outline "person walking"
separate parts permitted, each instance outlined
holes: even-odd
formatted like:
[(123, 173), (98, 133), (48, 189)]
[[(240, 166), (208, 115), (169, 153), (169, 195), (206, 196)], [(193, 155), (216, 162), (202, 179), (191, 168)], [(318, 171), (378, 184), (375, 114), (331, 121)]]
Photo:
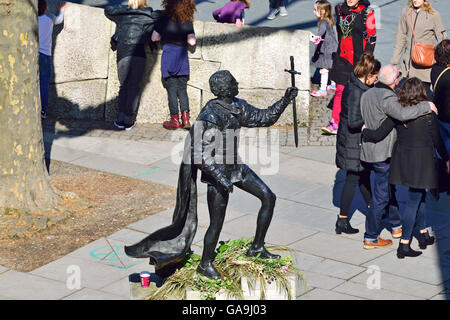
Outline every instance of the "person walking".
[(64, 20), (64, 13), (66, 6), (66, 2), (60, 2), (58, 15), (50, 14), (46, 14), (47, 8), (47, 0), (38, 0), (38, 15), (39, 37), (39, 74), (40, 86), (41, 108), (41, 118), (45, 120), (48, 116), (47, 111), (48, 107), (49, 89), (50, 81), (52, 70), (52, 61), (51, 57), (53, 28), (56, 25), (61, 24)]
[[(163, 13), (155, 26), (151, 39), (155, 42), (161, 41), (162, 45), (161, 70), (164, 85), (167, 91), (170, 116), (170, 120), (164, 122), (163, 127), (170, 130), (177, 129), (182, 127), (187, 129), (191, 127), (189, 116), (189, 101), (187, 91), (187, 83), (189, 79), (190, 70), (187, 45), (195, 46), (196, 40), (193, 24), (194, 14), (196, 7), (193, 0), (163, 0), (162, 5), (164, 9)], [(180, 122), (179, 115), (179, 109), (181, 110), (182, 122)], [(178, 100), (180, 106), (178, 108)]]
[(430, 75), (433, 62), (429, 62), (426, 66), (419, 61), (415, 62), (413, 59), (414, 44), (424, 44), (433, 46), (448, 37), (447, 36), (441, 17), (438, 11), (434, 10), (428, 0), (409, 0), (407, 5), (403, 10), (398, 24), (396, 40), (392, 57), (391, 64), (400, 65), (400, 70), (406, 78), (416, 77), (423, 81), (426, 87), (430, 100), (431, 98), (430, 84), (431, 80)]
[(224, 23), (231, 23), (235, 24), (240, 29), (244, 23), (245, 13), (245, 9), (250, 8), (250, 0), (230, 0), (225, 6), (219, 9), (215, 10), (212, 14), (214, 18), (217, 22)]
[[(312, 59), (316, 68), (320, 69), (321, 78), (320, 83), (320, 90), (311, 92), (311, 95), (315, 97), (320, 97), (327, 96), (327, 89), (329, 74), (329, 72), (332, 67), (333, 60), (332, 56), (337, 50), (337, 46), (338, 46), (336, 34), (333, 27), (334, 21), (331, 4), (325, 0), (317, 0), (314, 5), (314, 14), (319, 21), (318, 26), (318, 33), (311, 39), (317, 46)], [(335, 82), (332, 81), (330, 89), (336, 86)]]
[(333, 101), (332, 118), (327, 126), (322, 128), (323, 132), (329, 134), (336, 134), (339, 126), (340, 118), (342, 94), (353, 70), (353, 66), (359, 61), (363, 53), (374, 51), (376, 40), (376, 29), (374, 12), (369, 7), (370, 3), (366, 0), (346, 0), (335, 7), (336, 17), (336, 26), (338, 38), (338, 49), (334, 59), (332, 68), (330, 74), (330, 79), (336, 82), (336, 89)]
[(337, 220), (335, 230), (337, 234), (346, 233), (356, 233), (360, 230), (352, 228), (350, 224), (349, 214), (351, 203), (353, 199), (357, 184), (367, 205), (369, 205), (371, 199), (370, 170), (360, 160), (360, 151), (361, 129), (364, 123), (361, 116), (360, 99), (363, 93), (367, 91), (376, 81), (381, 65), (379, 61), (375, 59), (372, 53), (367, 53), (362, 55), (360, 61), (355, 65), (354, 72), (350, 74), (350, 79), (343, 92), (341, 118), (337, 134), (336, 149), (336, 164), (338, 168), (346, 171), (346, 180), (342, 191), (340, 203), (340, 210)]
[[(410, 245), (415, 224), (420, 232), (421, 236), (428, 232), (425, 224), (426, 208), (425, 203), (426, 189), (433, 190), (438, 188), (439, 182), (439, 175), (436, 158), (436, 151), (446, 163), (446, 171), (449, 172), (449, 156), (440, 136), (436, 114), (430, 114), (411, 121), (397, 123), (396, 128), (398, 136), (393, 151), (389, 181), (391, 184), (402, 185), (409, 188), (407, 199), (403, 214), (403, 231), (397, 252), (397, 257), (401, 259), (405, 257), (416, 257), (422, 253), (411, 249)], [(418, 102), (428, 100), (427, 93), (422, 81), (414, 77), (404, 81), (398, 93), (399, 101), (404, 107), (408, 108)]]
[[(383, 220), (385, 220), (385, 226), (391, 231), (393, 238), (400, 238), (402, 234), (402, 223), (395, 197), (395, 193), (389, 184), (389, 177), (392, 152), (396, 139), (395, 123), (390, 117), (403, 121), (414, 119), (431, 112), (433, 104), (428, 102), (418, 102), (415, 106), (405, 109), (399, 102), (394, 90), (397, 86), (401, 75), (396, 67), (392, 65), (387, 65), (380, 68), (379, 80), (374, 86), (361, 96), (361, 113), (364, 124), (364, 129), (362, 133), (361, 151), (360, 158), (370, 169), (373, 173), (373, 194), (366, 217), (364, 240), (364, 249), (372, 249), (377, 247), (377, 240), (383, 228)], [(370, 136), (371, 130), (381, 129), (386, 123), (391, 123), (390, 127), (381, 137), (377, 138)]]
[(116, 24), (116, 31), (111, 40), (117, 52), (117, 69), (120, 85), (118, 97), (118, 114), (114, 126), (121, 130), (131, 130), (135, 125), (141, 94), (141, 82), (144, 74), (146, 63), (146, 58), (145, 45), (151, 45), (150, 37), (153, 26), (158, 16), (157, 12), (147, 5), (147, 0), (128, 0), (128, 6), (107, 6), (104, 11), (105, 16)]
[(288, 16), (288, 13), (286, 7), (286, 0), (269, 0), (270, 8), (269, 13), (267, 17), (268, 20), (272, 20), (276, 18), (277, 15), (282, 16)]

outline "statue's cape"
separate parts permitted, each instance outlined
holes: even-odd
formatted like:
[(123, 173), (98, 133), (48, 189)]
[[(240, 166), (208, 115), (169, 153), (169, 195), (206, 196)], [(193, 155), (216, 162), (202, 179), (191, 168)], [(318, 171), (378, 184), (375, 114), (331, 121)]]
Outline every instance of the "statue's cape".
[(196, 184), (197, 172), (197, 168), (193, 165), (182, 162), (180, 166), (177, 191), (176, 206), (173, 215), (172, 224), (154, 232), (139, 242), (131, 246), (125, 246), (124, 250), (128, 256), (136, 258), (150, 258), (150, 264), (154, 264), (156, 269), (161, 269), (167, 266), (181, 262), (189, 251), (197, 229), (197, 188)]

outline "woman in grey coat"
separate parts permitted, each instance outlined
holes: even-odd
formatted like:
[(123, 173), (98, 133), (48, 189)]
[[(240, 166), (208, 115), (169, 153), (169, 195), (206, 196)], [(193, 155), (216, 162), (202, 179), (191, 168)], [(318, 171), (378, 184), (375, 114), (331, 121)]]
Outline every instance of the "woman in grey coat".
[[(400, 70), (406, 78), (416, 77), (425, 83), (428, 93), (431, 80), (430, 78), (431, 67), (422, 67), (414, 63), (411, 56), (413, 43), (422, 43), (435, 45), (443, 40), (447, 37), (439, 12), (432, 8), (428, 0), (409, 0), (408, 6), (404, 8), (398, 25), (397, 36), (391, 63), (397, 65), (401, 63)], [(403, 53), (403, 61), (400, 61)], [(414, 39), (413, 36), (413, 28), (414, 30)]]

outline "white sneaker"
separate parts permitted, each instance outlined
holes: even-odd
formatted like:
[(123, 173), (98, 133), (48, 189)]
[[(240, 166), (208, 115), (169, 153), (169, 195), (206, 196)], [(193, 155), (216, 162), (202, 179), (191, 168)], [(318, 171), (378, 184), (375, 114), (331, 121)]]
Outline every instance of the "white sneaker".
[(282, 16), (288, 16), (288, 14), (287, 10), (285, 6), (280, 6), (279, 11), (279, 15)]
[(272, 20), (275, 19), (277, 14), (280, 13), (280, 9), (278, 8), (275, 9), (271, 8), (267, 17), (268, 20)]

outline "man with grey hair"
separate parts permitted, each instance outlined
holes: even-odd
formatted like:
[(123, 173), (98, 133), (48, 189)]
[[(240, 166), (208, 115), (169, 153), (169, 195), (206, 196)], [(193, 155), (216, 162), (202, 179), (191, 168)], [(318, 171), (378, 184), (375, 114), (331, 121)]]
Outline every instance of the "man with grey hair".
[[(401, 219), (396, 206), (390, 206), (389, 211), (390, 198), (389, 174), (391, 153), (396, 139), (396, 132), (392, 125), (382, 132), (385, 125), (381, 127), (384, 121), (390, 117), (402, 121), (410, 120), (437, 110), (432, 102), (422, 102), (410, 108), (405, 108), (399, 103), (394, 88), (398, 85), (401, 74), (395, 65), (386, 65), (381, 68), (379, 74), (379, 80), (374, 87), (366, 91), (361, 98), (361, 112), (365, 125), (363, 131), (360, 159), (370, 165), (374, 173), (374, 182), (372, 198), (366, 217), (364, 244), (364, 249), (373, 249), (381, 246), (378, 242), (379, 235), (383, 229), (383, 218), (385, 218), (387, 228), (391, 230), (393, 238), (401, 238)], [(377, 128), (378, 137), (368, 141), (367, 135), (373, 133)], [(388, 245), (393, 243), (389, 240)], [(387, 120), (384, 124), (388, 124)]]

